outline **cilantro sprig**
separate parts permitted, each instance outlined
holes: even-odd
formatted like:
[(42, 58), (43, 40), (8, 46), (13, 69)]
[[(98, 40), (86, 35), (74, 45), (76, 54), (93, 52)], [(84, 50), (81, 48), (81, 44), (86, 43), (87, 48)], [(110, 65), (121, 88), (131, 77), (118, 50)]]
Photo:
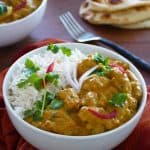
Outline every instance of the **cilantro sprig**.
[(16, 85), (20, 88), (22, 88), (26, 86), (27, 85), (32, 86), (33, 85), (36, 89), (40, 90), (42, 87), (42, 80), (43, 82), (42, 77), (39, 77), (36, 73), (32, 73), (29, 77), (25, 79), (21, 79), (19, 83)]
[[(47, 91), (47, 85), (48, 83), (53, 84), (56, 86), (58, 86), (59, 80), (59, 75), (53, 72), (47, 72), (41, 75), (39, 75), (38, 76), (37, 71), (40, 70), (39, 66), (34, 63), (31, 59), (26, 59), (25, 62), (25, 70), (24, 70), (26, 74), (25, 73), (26, 78), (25, 79), (21, 79), (19, 83), (17, 84), (18, 88), (22, 88), (26, 86), (33, 86), (38, 90), (43, 90), (43, 94), (42, 99), (35, 102), (32, 108), (33, 109), (29, 109), (25, 111), (24, 112), (24, 118), (32, 117), (33, 121), (39, 121), (41, 120), (43, 116), (44, 110), (48, 107), (51, 109), (58, 109), (63, 106), (63, 101), (60, 100), (56, 98), (56, 95)], [(55, 47), (53, 47), (54, 50), (58, 49)]]
[(53, 44), (49, 44), (47, 48), (47, 50), (54, 52), (52, 53), (57, 53), (59, 51), (59, 47)]
[(107, 102), (110, 104), (117, 107), (123, 107), (124, 104), (127, 99), (127, 94), (125, 93), (117, 93), (115, 94), (114, 94), (110, 100)]
[(53, 93), (48, 92), (46, 91), (42, 98), (42, 100), (39, 100), (35, 102), (33, 108), (31, 109), (27, 109), (29, 110), (24, 111), (24, 119), (29, 118), (27, 117), (32, 117), (33, 121), (38, 121), (42, 120), (43, 115), (44, 111), (47, 107), (51, 109), (57, 109), (61, 108), (64, 104), (64, 102), (56, 98), (56, 95)]
[(93, 55), (93, 59), (97, 64), (101, 64), (101, 68), (94, 71), (92, 74), (95, 74), (99, 76), (107, 76), (107, 74), (111, 71), (111, 67), (109, 65), (109, 61), (108, 57), (105, 57), (100, 54), (101, 53), (97, 53)]
[(28, 68), (28, 72), (29, 71), (32, 73), (34, 73), (38, 71), (39, 69), (40, 71), (40, 67), (35, 64), (34, 63), (31, 59), (27, 58), (25, 61), (25, 66), (27, 70)]
[(52, 83), (56, 86), (58, 85), (59, 79), (59, 75), (55, 73), (51, 72), (50, 73), (46, 73), (42, 76), (39, 76), (37, 73), (38, 70), (40, 70), (40, 67), (38, 65), (34, 64), (34, 63), (31, 59), (27, 58), (25, 61), (25, 69), (26, 77), (25, 79), (21, 79), (19, 83), (17, 84), (18, 88), (22, 88), (28, 85), (30, 86), (34, 86), (37, 90), (39, 90), (43, 88), (43, 83), (44, 79), (47, 83)]
[(108, 66), (103, 66), (103, 68), (95, 70), (95, 71), (91, 73), (94, 74), (95, 74), (99, 76), (108, 76), (106, 75), (110, 72), (111, 68)]
[(97, 53), (93, 55), (93, 60), (97, 62), (95, 63), (100, 63), (104, 65), (104, 66), (108, 66), (109, 61), (108, 57), (105, 57), (100, 54), (101, 53)]
[(47, 48), (47, 50), (52, 52), (56, 54), (58, 52), (61, 50), (64, 55), (68, 56), (68, 57), (72, 55), (71, 49), (68, 48), (64, 46), (58, 47), (57, 45), (53, 44), (49, 44)]

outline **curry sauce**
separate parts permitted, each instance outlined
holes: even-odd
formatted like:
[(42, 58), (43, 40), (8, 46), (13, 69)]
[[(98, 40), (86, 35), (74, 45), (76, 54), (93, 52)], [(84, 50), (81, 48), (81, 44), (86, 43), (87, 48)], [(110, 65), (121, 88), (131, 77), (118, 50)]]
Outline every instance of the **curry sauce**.
[(46, 107), (41, 120), (36, 121), (31, 117), (24, 118), (26, 121), (35, 126), (41, 129), (52, 132), (60, 134), (77, 136), (82, 135), (91, 135), (100, 133), (108, 131), (113, 129), (123, 124), (132, 118), (136, 112), (142, 96), (142, 91), (139, 82), (135, 76), (129, 68), (128, 64), (118, 60), (114, 59), (108, 58), (107, 62), (105, 61), (100, 61), (97, 59), (93, 59), (93, 56), (89, 55), (87, 58), (78, 63), (77, 72), (78, 81), (82, 75), (87, 71), (98, 64), (98, 68), (88, 76), (84, 81), (79, 91), (78, 92), (68, 85), (66, 88), (59, 90), (56, 97), (63, 102), (63, 106), (58, 109), (51, 109), (50, 107)]

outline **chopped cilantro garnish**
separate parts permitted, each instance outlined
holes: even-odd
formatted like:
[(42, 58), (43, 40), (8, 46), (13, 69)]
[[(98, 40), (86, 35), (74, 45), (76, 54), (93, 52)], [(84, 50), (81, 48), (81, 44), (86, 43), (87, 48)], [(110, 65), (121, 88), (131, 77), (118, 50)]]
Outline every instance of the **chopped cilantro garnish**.
[(93, 59), (98, 63), (102, 63), (104, 65), (108, 65), (108, 58), (101, 55), (102, 54), (97, 53), (95, 55), (94, 53)]
[(53, 93), (48, 92), (46, 93), (45, 102), (45, 106), (49, 105), (54, 98), (55, 98), (55, 94)]
[(69, 57), (72, 53), (71, 54), (71, 49), (70, 49), (66, 47), (60, 47), (60, 49), (61, 49), (63, 54)]
[(55, 98), (55, 94), (53, 93), (47, 92), (46, 95), (46, 101), (50, 102)]
[[(26, 59), (25, 64), (25, 69), (22, 71), (25, 71), (25, 74), (24, 74), (26, 78), (25, 79), (21, 79), (19, 83), (16, 85), (20, 88), (22, 88), (28, 85), (29, 86), (33, 86), (38, 90), (39, 90), (43, 89), (44, 93), (41, 100), (36, 101), (33, 106), (32, 109), (27, 109), (29, 110), (24, 111), (24, 118), (32, 117), (33, 121), (38, 121), (42, 119), (44, 111), (48, 106), (53, 109), (57, 109), (63, 106), (63, 102), (57, 99), (56, 98), (55, 94), (48, 92), (47, 91), (47, 83), (50, 83), (55, 85), (56, 86), (58, 85), (59, 79), (59, 75), (55, 73), (51, 72), (47, 72), (42, 75), (38, 75), (37, 72), (40, 68), (36, 65), (34, 64), (32, 60), (28, 59)], [(63, 50), (63, 52), (67, 55), (69, 55), (69, 53), (67, 50)], [(51, 44), (51, 49), (54, 50), (58, 49), (57, 48), (55, 45), (54, 48)]]
[(33, 116), (34, 112), (34, 110), (32, 109), (27, 109), (29, 110), (25, 110), (24, 113), (24, 118), (27, 118)]
[(56, 46), (58, 45), (53, 44), (49, 44), (47, 48), (48, 51), (53, 51), (51, 52), (55, 53), (59, 52), (60, 49), (64, 55), (68, 56), (68, 57), (72, 54), (71, 49), (68, 48), (63, 46), (61, 47)]
[(6, 4), (4, 3), (0, 3), (0, 15), (4, 15), (8, 10)]
[(36, 89), (40, 90), (42, 87), (42, 78), (37, 75), (36, 73), (32, 73), (27, 79), (21, 79), (20, 82), (16, 85), (20, 88), (22, 88), (27, 85), (33, 85)]
[(127, 94), (125, 93), (117, 93), (116, 95), (115, 93), (109, 101), (108, 100), (109, 104), (113, 105), (117, 107), (123, 107), (124, 104), (127, 99)]
[[(33, 73), (26, 79), (21, 79), (19, 83), (16, 85), (20, 88), (22, 88), (27, 85), (32, 85), (38, 90), (42, 89), (43, 85), (43, 78), (39, 76), (35, 73)], [(55, 73), (51, 72), (46, 74), (45, 75), (45, 80), (48, 82), (52, 83), (56, 86), (58, 85), (59, 79), (59, 75)]]
[(34, 82), (33, 84), (36, 89), (39, 90), (43, 87), (42, 86), (43, 79), (38, 77)]
[(95, 74), (99, 76), (107, 76), (107, 75), (111, 69), (109, 66), (103, 66), (103, 68), (95, 70), (92, 74)]
[(59, 75), (55, 73), (51, 72), (49, 73), (47, 73), (45, 77), (45, 80), (49, 82), (54, 84), (56, 87), (58, 85), (59, 79)]
[(41, 112), (40, 110), (36, 110), (33, 115), (33, 117), (32, 115), (33, 121), (40, 121), (42, 119)]
[(54, 99), (51, 101), (50, 108), (53, 109), (58, 109), (64, 105), (64, 102), (60, 100), (56, 99)]
[(42, 109), (42, 106), (43, 102), (39, 100), (35, 102), (35, 107), (40, 110)]
[(21, 79), (19, 83), (17, 84), (18, 88), (23, 88), (27, 83), (28, 85), (28, 80), (26, 79)]
[(24, 112), (24, 117), (25, 119), (29, 117), (32, 117), (33, 119), (33, 121), (40, 121), (42, 118), (40, 114), (40, 110), (33, 108), (34, 109), (29, 109), (25, 111)]
[(64, 102), (60, 100), (56, 99), (55, 94), (49, 92), (45, 92), (45, 93), (42, 98), (42, 100), (39, 100), (35, 102), (33, 108), (31, 109), (27, 109), (29, 110), (24, 111), (24, 117), (25, 119), (29, 117), (32, 117), (33, 121), (39, 121), (41, 120), (45, 109), (49, 106), (50, 109), (57, 109), (61, 108), (64, 104)]
[(108, 58), (103, 56), (99, 53), (97, 53), (93, 55), (93, 59), (96, 63), (100, 64), (99, 63), (102, 65), (100, 69), (95, 70), (92, 74), (93, 74), (93, 73), (98, 75), (101, 76), (107, 76), (107, 75), (111, 69), (112, 68), (108, 65), (109, 63), (109, 59)]
[(25, 67), (29, 70), (30, 70), (31, 73), (37, 72), (40, 68), (36, 65), (35, 65), (31, 59), (27, 58), (25, 62)]
[(59, 47), (53, 44), (49, 44), (47, 48), (47, 50), (49, 50), (53, 52), (53, 53), (57, 53), (59, 51)]

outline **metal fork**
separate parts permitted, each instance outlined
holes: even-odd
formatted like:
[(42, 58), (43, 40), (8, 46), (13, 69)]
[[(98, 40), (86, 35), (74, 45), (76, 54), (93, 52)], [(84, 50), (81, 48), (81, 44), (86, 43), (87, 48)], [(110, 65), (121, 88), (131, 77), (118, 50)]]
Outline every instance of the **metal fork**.
[(136, 65), (140, 66), (141, 68), (146, 70), (150, 72), (150, 63), (143, 60), (134, 54), (132, 53), (128, 50), (116, 43), (112, 41), (107, 39), (100, 36), (98, 36), (90, 32), (85, 31), (85, 30), (76, 20), (70, 12), (66, 12), (59, 17), (62, 23), (73, 39), (79, 42), (85, 42), (98, 41), (102, 43), (107, 46), (108, 46), (113, 49), (117, 52), (119, 53), (130, 60), (131, 61)]

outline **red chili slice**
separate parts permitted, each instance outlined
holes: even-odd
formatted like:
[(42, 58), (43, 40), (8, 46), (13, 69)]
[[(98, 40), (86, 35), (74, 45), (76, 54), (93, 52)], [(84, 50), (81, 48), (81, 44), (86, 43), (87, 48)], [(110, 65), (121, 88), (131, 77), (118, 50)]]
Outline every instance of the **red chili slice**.
[(107, 114), (103, 114), (94, 110), (90, 109), (88, 109), (88, 111), (98, 118), (103, 119), (112, 119), (116, 117), (117, 116), (117, 112), (118, 111), (114, 110), (111, 112)]
[(14, 9), (14, 11), (18, 11), (23, 8), (27, 5), (27, 0), (22, 0), (19, 5), (17, 5)]
[(125, 68), (120, 65), (113, 63), (108, 65), (113, 68), (117, 68), (120, 72), (125, 73)]
[(47, 69), (46, 73), (52, 72), (54, 69), (54, 62), (50, 64)]

